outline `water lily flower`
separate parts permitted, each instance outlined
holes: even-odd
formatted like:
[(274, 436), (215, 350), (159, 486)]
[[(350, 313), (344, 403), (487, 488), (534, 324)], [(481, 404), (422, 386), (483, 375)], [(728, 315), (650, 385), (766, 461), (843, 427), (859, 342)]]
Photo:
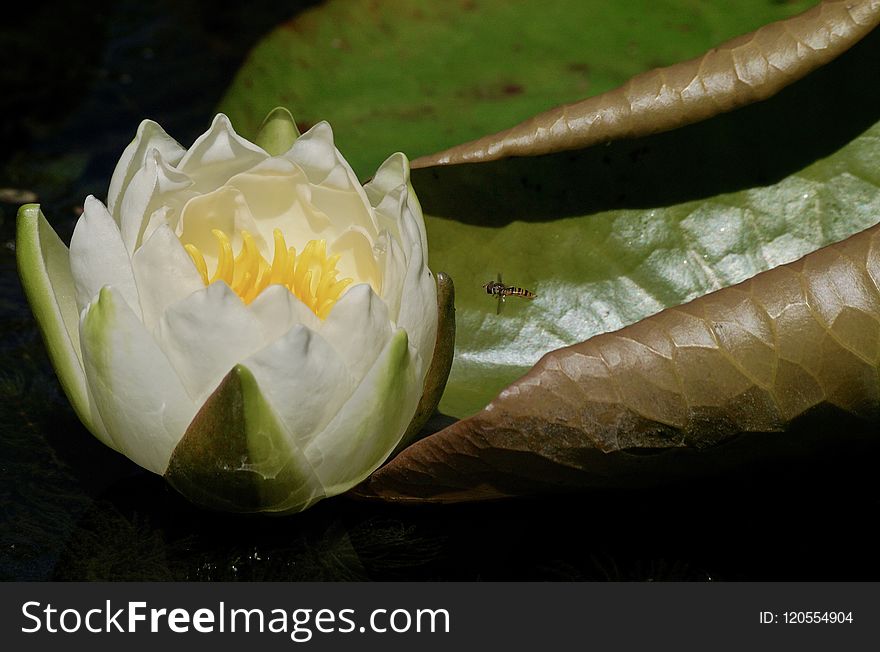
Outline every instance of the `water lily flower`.
[(334, 145), (331, 127), (323, 121), (301, 136), (286, 110), (271, 113), (254, 144), (238, 135), (222, 113), (187, 151), (154, 122), (144, 121), (115, 168), (106, 204), (88, 196), (67, 250), (35, 204), (24, 206), (19, 213), (17, 251), (21, 278), (63, 388), (81, 421), (98, 439), (150, 471), (161, 474), (194, 502), (235, 511), (293, 512), (353, 487), (381, 464), (398, 445), (419, 403), (437, 332), (437, 292), (428, 264), (424, 218), (409, 181), (409, 161), (401, 154), (391, 155), (364, 187)]

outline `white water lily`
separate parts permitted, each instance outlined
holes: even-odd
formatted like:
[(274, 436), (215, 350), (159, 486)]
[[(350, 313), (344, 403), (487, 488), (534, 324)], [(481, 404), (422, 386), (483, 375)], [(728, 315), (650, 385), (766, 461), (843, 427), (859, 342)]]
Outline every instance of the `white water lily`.
[(364, 187), (335, 147), (330, 126), (322, 121), (300, 137), (287, 113), (273, 113), (256, 144), (237, 135), (221, 113), (187, 151), (152, 121), (144, 121), (113, 173), (106, 206), (90, 195), (67, 250), (35, 204), (22, 207), (19, 216), (17, 248), (21, 278), (61, 382), (79, 418), (97, 438), (148, 470), (163, 475), (196, 502), (234, 510), (291, 512), (351, 488), (379, 466), (400, 442), (419, 401), (438, 330), (435, 280), (428, 268), (424, 217), (409, 182), (408, 160), (401, 154), (391, 156)]

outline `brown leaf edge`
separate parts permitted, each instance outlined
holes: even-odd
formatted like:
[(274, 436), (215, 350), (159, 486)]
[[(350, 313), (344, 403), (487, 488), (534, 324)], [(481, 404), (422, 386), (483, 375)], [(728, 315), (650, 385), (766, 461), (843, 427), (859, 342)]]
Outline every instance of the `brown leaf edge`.
[(635, 138), (673, 129), (767, 98), (843, 53), (867, 34), (880, 22), (880, 0), (826, 0), (812, 9), (792, 18), (772, 23), (719, 45), (700, 57), (638, 75), (622, 86), (602, 94), (549, 110), (508, 129), (440, 152), (415, 159), (410, 163), (413, 169), (444, 165), (491, 161), (514, 156), (533, 156), (574, 149), (625, 138)]
[(825, 450), (830, 442), (853, 440), (875, 442), (870, 421), (880, 416), (880, 224), (797, 260), (621, 329), (545, 355), (530, 372), (503, 391), (485, 410), (409, 447), (358, 488), (359, 496), (401, 503), (474, 501), (583, 488), (649, 487), (692, 475), (705, 476), (740, 469), (758, 458), (787, 460)]

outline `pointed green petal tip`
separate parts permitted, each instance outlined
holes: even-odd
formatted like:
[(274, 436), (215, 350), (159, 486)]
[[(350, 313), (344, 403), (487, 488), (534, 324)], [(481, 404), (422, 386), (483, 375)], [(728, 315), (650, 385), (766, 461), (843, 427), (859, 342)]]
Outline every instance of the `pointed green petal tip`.
[(272, 409), (265, 400), (252, 373), (242, 365), (237, 365), (228, 374), (196, 415), (171, 457), (165, 477), (172, 486), (191, 501), (208, 508), (236, 512), (256, 512), (289, 513), (301, 511), (322, 497), (320, 485), (302, 453), (287, 436)]
[(277, 156), (289, 150), (300, 134), (292, 114), (285, 107), (277, 107), (267, 115), (258, 131), (255, 142), (259, 146), (272, 156)]

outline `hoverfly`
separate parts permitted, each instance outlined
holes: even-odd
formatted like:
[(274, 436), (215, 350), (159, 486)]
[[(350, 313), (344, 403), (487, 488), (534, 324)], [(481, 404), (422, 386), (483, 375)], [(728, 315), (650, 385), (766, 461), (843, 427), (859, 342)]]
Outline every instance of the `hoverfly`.
[(500, 314), (502, 305), (508, 296), (516, 296), (528, 299), (534, 299), (537, 295), (529, 290), (514, 286), (507, 286), (502, 281), (501, 274), (499, 273), (496, 280), (485, 283), (483, 287), (489, 295), (497, 297), (498, 301), (496, 314)]

